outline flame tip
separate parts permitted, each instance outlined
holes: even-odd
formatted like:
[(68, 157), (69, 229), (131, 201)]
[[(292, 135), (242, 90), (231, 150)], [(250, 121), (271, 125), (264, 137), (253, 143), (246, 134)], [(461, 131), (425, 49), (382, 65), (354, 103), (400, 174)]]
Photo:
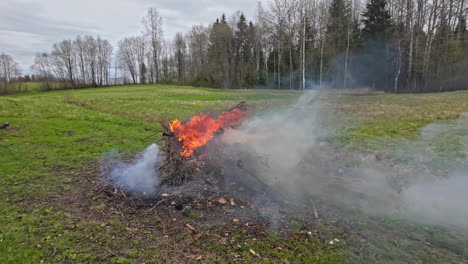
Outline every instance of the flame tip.
[(216, 119), (212, 118), (209, 112), (205, 114), (201, 113), (192, 117), (186, 124), (182, 125), (181, 121), (177, 119), (171, 121), (169, 125), (170, 129), (177, 137), (179, 142), (182, 142), (181, 156), (188, 157), (194, 154), (194, 150), (207, 144), (213, 137), (213, 135), (221, 129), (226, 127), (230, 127), (240, 125), (244, 119), (246, 114), (242, 111), (236, 108), (229, 111), (224, 112)]

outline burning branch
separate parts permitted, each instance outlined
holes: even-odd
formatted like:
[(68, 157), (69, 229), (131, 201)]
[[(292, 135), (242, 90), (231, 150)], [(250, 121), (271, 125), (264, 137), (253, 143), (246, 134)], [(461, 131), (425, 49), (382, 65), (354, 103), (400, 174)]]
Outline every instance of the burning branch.
[(170, 130), (178, 139), (182, 144), (182, 150), (181, 155), (185, 157), (191, 156), (197, 148), (199, 148), (207, 144), (212, 139), (213, 135), (221, 129), (240, 125), (247, 114), (238, 108), (234, 108), (229, 111), (224, 112), (216, 119), (209, 114), (202, 114), (192, 117), (191, 120), (184, 124), (179, 120), (174, 120), (169, 124)]
[(162, 175), (162, 184), (179, 185), (184, 183), (188, 180), (208, 173), (202, 169), (206, 166), (205, 161), (195, 154), (196, 151), (209, 143), (215, 135), (221, 133), (224, 129), (240, 125), (245, 120), (246, 114), (246, 104), (242, 102), (236, 106), (216, 117), (214, 117), (208, 113), (194, 116), (188, 122), (184, 123), (178, 119), (170, 122), (168, 126), (164, 124), (161, 125), (164, 131), (162, 136), (167, 140), (164, 149), (166, 161), (163, 166), (158, 168)]

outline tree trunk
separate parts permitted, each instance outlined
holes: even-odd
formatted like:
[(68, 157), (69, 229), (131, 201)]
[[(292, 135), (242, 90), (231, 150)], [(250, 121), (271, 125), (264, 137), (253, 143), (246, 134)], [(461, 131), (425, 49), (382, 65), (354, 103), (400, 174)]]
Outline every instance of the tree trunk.
[(293, 64), (292, 55), (292, 45), (290, 41), (289, 48), (289, 61), (290, 67), (289, 72), (290, 72), (289, 76), (290, 84), (290, 89), (293, 89), (293, 80), (294, 76), (293, 71), (293, 67), (292, 62)]
[(278, 89), (281, 89), (281, 50), (280, 41), (278, 41)]
[(306, 80), (305, 79), (305, 69), (306, 53), (305, 48), (306, 50), (306, 16), (304, 11), (303, 14), (303, 28), (302, 47), (302, 89), (305, 89)]
[(321, 43), (320, 56), (320, 79), (319, 86), (320, 90), (322, 88), (323, 74), (323, 59), (324, 43), (325, 39), (323, 35), (322, 37)]
[(348, 65), (348, 61), (350, 45), (350, 37), (351, 33), (350, 31), (349, 24), (348, 22), (347, 37), (347, 45), (345, 55), (344, 67), (343, 82), (343, 88), (347, 88), (347, 77)]
[(399, 78), (401, 70), (402, 53), (401, 52), (401, 40), (399, 36), (398, 39), (398, 61), (397, 71), (395, 76), (394, 91), (395, 95), (397, 93)]

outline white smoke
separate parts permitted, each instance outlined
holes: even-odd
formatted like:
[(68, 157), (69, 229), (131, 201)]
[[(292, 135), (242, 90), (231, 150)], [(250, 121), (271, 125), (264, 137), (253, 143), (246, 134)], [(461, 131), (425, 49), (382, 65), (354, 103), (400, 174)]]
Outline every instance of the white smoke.
[(402, 194), (402, 199), (404, 203), (402, 213), (409, 218), (422, 222), (430, 224), (439, 224), (459, 227), (468, 228), (468, 202), (468, 193), (466, 189), (468, 185), (468, 172), (458, 172), (446, 178), (443, 178), (429, 182), (409, 186)]
[[(466, 137), (468, 133), (468, 121), (460, 119), (454, 122), (435, 123), (421, 130), (421, 137), (413, 141), (403, 141), (397, 149), (396, 153), (410, 162), (411, 166), (391, 160), (382, 160), (375, 155), (344, 151), (327, 142), (327, 138), (333, 137), (337, 124), (320, 104), (320, 94), (308, 92), (292, 106), (277, 109), (252, 118), (236, 129), (225, 131), (222, 137), (228, 151), (253, 153), (255, 157), (261, 157), (256, 161), (242, 160), (243, 164), (258, 177), (277, 191), (308, 196), (314, 196), (326, 201), (358, 209), (371, 214), (396, 214), (426, 223), (461, 226), (468, 217), (468, 193), (464, 189), (468, 184), (468, 173), (466, 173), (467, 150)], [(455, 149), (439, 153), (437, 149), (446, 146), (444, 138), (455, 134), (460, 141), (453, 144)], [(445, 173), (434, 164), (443, 164)], [(461, 169), (463, 173), (451, 173)], [(330, 123), (334, 126), (331, 130)]]
[(160, 182), (156, 167), (163, 159), (158, 145), (152, 144), (136, 156), (135, 160), (129, 164), (124, 163), (120, 163), (113, 167), (110, 173), (112, 182), (116, 188), (131, 192), (133, 194), (138, 196), (153, 197), (157, 194), (158, 186)]

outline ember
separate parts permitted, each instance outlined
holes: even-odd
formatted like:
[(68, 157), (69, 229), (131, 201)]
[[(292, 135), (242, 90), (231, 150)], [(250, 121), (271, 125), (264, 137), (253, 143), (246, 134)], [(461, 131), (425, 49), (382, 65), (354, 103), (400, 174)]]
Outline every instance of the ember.
[(246, 116), (246, 113), (238, 108), (234, 108), (229, 111), (224, 112), (216, 119), (209, 114), (200, 114), (191, 118), (186, 124), (182, 124), (180, 120), (175, 120), (170, 123), (170, 129), (182, 144), (181, 155), (185, 157), (191, 156), (194, 152), (194, 150), (207, 144), (212, 139), (213, 135), (221, 129), (240, 125)]

